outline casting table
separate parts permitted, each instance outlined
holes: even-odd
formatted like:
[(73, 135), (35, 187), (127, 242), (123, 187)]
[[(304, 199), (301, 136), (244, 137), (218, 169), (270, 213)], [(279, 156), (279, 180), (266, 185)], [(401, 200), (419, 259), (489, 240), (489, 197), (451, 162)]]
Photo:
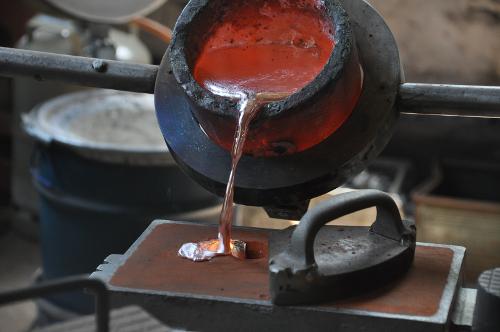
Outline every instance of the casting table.
[[(106, 282), (111, 291), (112, 303), (117, 306), (137, 304), (142, 307), (169, 326), (195, 330), (211, 331), (223, 329), (232, 330), (277, 330), (285, 329), (289, 331), (319, 330), (352, 331), (447, 331), (450, 325), (455, 302), (458, 297), (461, 280), (461, 273), (465, 251), (464, 247), (418, 243), (413, 267), (401, 280), (359, 297), (311, 306), (298, 306), (288, 307), (271, 305), (269, 293), (268, 257), (243, 261), (228, 257), (220, 257), (205, 263), (196, 263), (177, 257), (177, 250), (183, 243), (213, 238), (217, 231), (217, 226), (167, 221), (154, 221), (124, 255), (110, 255), (92, 276)], [(272, 230), (234, 227), (233, 237), (245, 241), (261, 241), (266, 243)]]

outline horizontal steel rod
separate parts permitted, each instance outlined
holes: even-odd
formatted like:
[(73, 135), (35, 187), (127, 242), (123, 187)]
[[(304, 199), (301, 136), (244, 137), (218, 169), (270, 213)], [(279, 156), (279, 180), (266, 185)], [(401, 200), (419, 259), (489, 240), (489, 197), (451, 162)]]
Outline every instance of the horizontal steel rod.
[(141, 64), (135, 64), (118, 61), (81, 57), (0, 47), (0, 75), (9, 77), (16, 76), (28, 76), (40, 81), (59, 81), (71, 84), (135, 92), (154, 93), (154, 89), (158, 66)]
[(400, 86), (399, 95), (399, 107), (402, 113), (408, 113), (464, 116), (479, 117), (487, 117), (500, 118), (500, 87), (496, 86), (480, 86), (433, 84), (405, 83)]
[[(158, 66), (128, 63), (116, 61), (57, 54), (0, 47), (0, 76), (29, 76), (41, 81), (58, 81), (72, 84), (136, 92), (154, 93), (155, 80), (158, 73)], [(399, 95), (399, 109), (405, 113), (490, 117), (500, 117), (500, 87), (409, 83), (400, 84)]]

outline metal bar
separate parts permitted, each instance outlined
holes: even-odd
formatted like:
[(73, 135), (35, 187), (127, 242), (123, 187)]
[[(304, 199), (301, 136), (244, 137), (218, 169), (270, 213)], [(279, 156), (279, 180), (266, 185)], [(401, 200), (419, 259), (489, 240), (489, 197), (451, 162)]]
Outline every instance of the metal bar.
[(106, 285), (102, 281), (95, 279), (91, 279), (85, 276), (82, 277), (72, 277), (50, 281), (29, 287), (0, 293), (0, 305), (21, 301), (44, 296), (54, 293), (66, 292), (83, 289), (88, 289), (92, 291), (96, 298), (96, 324), (98, 332), (109, 332), (109, 313), (110, 307), (109, 300), (109, 296)]
[[(116, 61), (56, 54), (50, 53), (0, 47), (0, 75), (7, 76), (28, 76), (40, 81), (51, 80), (86, 86), (137, 92), (154, 93), (155, 80), (158, 73), (158, 66), (128, 63)], [(399, 107), (403, 113), (488, 117), (500, 117), (500, 87), (488, 86), (477, 86), (433, 84), (405, 83), (400, 85), (399, 94)]]
[(405, 83), (400, 85), (399, 94), (399, 107), (403, 113), (410, 113), (436, 115), (448, 115), (478, 117), (485, 117), (500, 118), (500, 86), (479, 86), (436, 84)]
[(136, 92), (154, 93), (155, 82), (158, 71), (158, 66), (141, 64), (135, 64), (116, 61), (57, 54), (0, 47), (0, 76), (28, 76), (40, 81), (59, 81), (78, 85)]

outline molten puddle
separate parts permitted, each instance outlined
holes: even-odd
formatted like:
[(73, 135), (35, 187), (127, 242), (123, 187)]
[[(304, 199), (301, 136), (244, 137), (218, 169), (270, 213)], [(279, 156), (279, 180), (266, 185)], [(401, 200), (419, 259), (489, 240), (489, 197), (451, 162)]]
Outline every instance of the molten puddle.
[[(238, 163), (242, 155), (250, 124), (263, 106), (271, 102), (282, 100), (301, 89), (317, 77), (328, 60), (334, 47), (331, 23), (321, 14), (324, 9), (319, 0), (306, 0), (296, 1), (278, 0), (274, 1), (252, 0), (237, 8), (227, 10), (220, 25), (215, 28), (202, 49), (194, 67), (194, 77), (203, 86), (214, 94), (238, 100), (238, 120), (231, 151), (231, 169), (226, 189), (222, 211), (220, 217), (218, 238), (213, 240), (184, 244), (179, 251), (179, 256), (196, 261), (205, 261), (220, 255), (232, 255), (238, 258), (253, 257), (262, 257), (257, 245), (247, 246), (242, 241), (231, 239), (231, 226), (233, 215), (234, 182)], [(237, 1), (229, 2), (229, 7), (238, 5)]]
[[(213, 240), (202, 241), (197, 243), (185, 243), (179, 250), (179, 254), (181, 257), (188, 258), (196, 262), (209, 260), (216, 256), (223, 255), (227, 255), (218, 253), (220, 241), (215, 239)], [(267, 250), (265, 244), (257, 241), (244, 242), (239, 240), (231, 240), (230, 245), (230, 255), (239, 259), (257, 259), (265, 257), (267, 254)]]

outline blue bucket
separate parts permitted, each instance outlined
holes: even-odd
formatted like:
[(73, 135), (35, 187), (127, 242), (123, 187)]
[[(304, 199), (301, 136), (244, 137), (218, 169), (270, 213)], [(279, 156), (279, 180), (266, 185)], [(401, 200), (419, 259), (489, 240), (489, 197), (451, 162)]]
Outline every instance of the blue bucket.
[[(178, 218), (191, 212), (206, 211), (205, 218), (216, 220), (220, 200), (200, 187), (177, 167), (170, 157), (153, 118), (151, 131), (157, 131), (161, 145), (149, 147), (131, 146), (129, 142), (118, 143), (115, 137), (103, 143), (102, 140), (89, 142), (73, 134), (81, 129), (68, 133), (75, 121), (83, 121), (79, 117), (92, 117), (84, 112), (93, 113), (103, 121), (102, 111), (116, 110), (118, 117), (127, 117), (127, 112), (141, 106), (148, 117), (155, 114), (151, 96), (103, 90), (97, 90), (66, 95), (47, 102), (33, 112), (25, 121), (25, 128), (39, 140), (34, 154), (32, 171), (36, 188), (40, 195), (40, 215), (43, 279), (54, 279), (67, 276), (92, 273), (108, 254), (123, 253), (155, 218)], [(93, 311), (93, 301), (91, 297), (82, 293), (70, 293), (45, 298), (55, 305), (67, 310), (79, 313), (89, 313)], [(117, 127), (128, 124), (122, 119), (109, 122)], [(136, 121), (148, 121), (144, 115), (131, 116)], [(48, 131), (47, 123), (58, 127)], [(106, 129), (106, 125), (99, 123), (100, 129)], [(115, 128), (110, 130), (112, 134), (117, 132)], [(152, 145), (152, 140), (147, 138), (148, 144)], [(115, 109), (117, 102), (121, 108)]]

